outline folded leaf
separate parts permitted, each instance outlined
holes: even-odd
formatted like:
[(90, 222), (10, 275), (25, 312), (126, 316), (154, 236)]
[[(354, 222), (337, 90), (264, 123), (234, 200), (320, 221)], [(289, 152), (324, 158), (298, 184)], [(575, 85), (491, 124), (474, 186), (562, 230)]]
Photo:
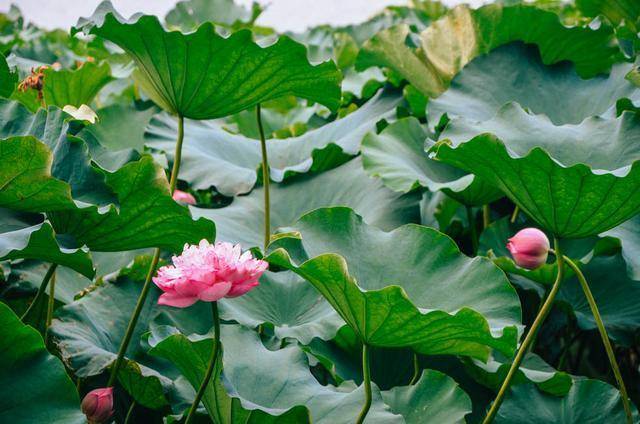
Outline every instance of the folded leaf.
[[(554, 126), (545, 116), (529, 115), (516, 105), (507, 105), (495, 119), (478, 124), (454, 123), (433, 150), (436, 158), (479, 176), (498, 187), (528, 215), (544, 228), (558, 237), (575, 238), (593, 236), (613, 228), (640, 212), (640, 197), (635, 195), (640, 185), (640, 150), (636, 141), (640, 136), (640, 121), (632, 112), (625, 112), (619, 119), (607, 120), (596, 117), (577, 125)], [(485, 133), (461, 143), (471, 135), (484, 130), (493, 132), (497, 135)]]
[(380, 32), (365, 44), (355, 65), (361, 70), (373, 66), (385, 66), (395, 71), (428, 97), (436, 97), (445, 91), (453, 77), (468, 63), (475, 58), (509, 42), (520, 41), (539, 46), (544, 64), (551, 64), (566, 60), (573, 61), (580, 76), (587, 78), (609, 70), (616, 58), (617, 50), (611, 45), (612, 30), (604, 26), (597, 29), (582, 27), (565, 27), (556, 14), (527, 5), (504, 6), (500, 4), (491, 4), (475, 9), (460, 5), (432, 24), (420, 34), (418, 49), (409, 48), (406, 41), (410, 31), (407, 25), (396, 26)]
[(448, 237), (430, 228), (414, 225), (406, 225), (388, 233), (367, 225), (352, 211), (346, 208), (328, 208), (316, 210), (302, 217), (294, 226), (301, 240), (283, 238), (271, 244), (277, 249), (265, 258), (272, 263), (293, 270), (317, 288), (364, 343), (380, 347), (410, 347), (421, 354), (465, 354), (485, 361), (488, 357), (491, 347), (510, 355), (515, 349), (518, 325), (520, 321), (520, 305), (516, 294), (501, 271), (486, 258), (469, 258), (462, 254)]

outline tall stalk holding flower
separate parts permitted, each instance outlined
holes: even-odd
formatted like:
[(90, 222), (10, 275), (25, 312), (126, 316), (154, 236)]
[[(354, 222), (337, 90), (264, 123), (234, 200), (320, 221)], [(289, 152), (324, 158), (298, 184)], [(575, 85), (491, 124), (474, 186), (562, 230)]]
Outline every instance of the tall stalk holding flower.
[(198, 301), (211, 302), (214, 337), (213, 347), (207, 369), (184, 423), (188, 424), (194, 419), (195, 413), (221, 357), (220, 324), (217, 301), (223, 297), (232, 298), (243, 295), (258, 285), (258, 280), (268, 266), (265, 261), (254, 259), (250, 251), (242, 253), (240, 245), (223, 242), (212, 244), (203, 239), (198, 246), (185, 246), (181, 256), (173, 256), (173, 264), (160, 268), (153, 281), (164, 293), (158, 298), (158, 304), (182, 308), (190, 306)]

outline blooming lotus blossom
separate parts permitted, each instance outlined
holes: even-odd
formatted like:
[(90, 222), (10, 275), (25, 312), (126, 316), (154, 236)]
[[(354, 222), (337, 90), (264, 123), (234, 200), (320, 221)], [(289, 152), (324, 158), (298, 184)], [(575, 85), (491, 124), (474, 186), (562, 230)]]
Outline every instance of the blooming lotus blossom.
[(172, 257), (173, 264), (160, 268), (156, 277), (152, 281), (164, 292), (158, 300), (158, 304), (179, 307), (187, 307), (199, 300), (209, 302), (216, 301), (224, 297), (236, 297), (244, 294), (259, 284), (258, 280), (268, 266), (267, 262), (255, 259), (249, 251), (242, 253), (240, 245), (235, 245), (225, 242), (218, 242), (211, 245), (207, 240), (203, 240), (197, 245), (186, 245), (181, 255)]
[(182, 203), (191, 205), (195, 205), (197, 203), (195, 198), (192, 194), (179, 190), (175, 189), (173, 193), (172, 198), (176, 201)]
[(86, 415), (87, 419), (90, 424), (98, 424), (107, 422), (113, 414), (113, 387), (109, 387), (107, 388), (100, 388), (90, 391), (83, 399), (81, 406), (82, 412)]
[(541, 266), (546, 262), (550, 246), (547, 236), (541, 231), (535, 228), (525, 228), (514, 235), (508, 242), (506, 246), (512, 255), (517, 265), (527, 269), (535, 269)]

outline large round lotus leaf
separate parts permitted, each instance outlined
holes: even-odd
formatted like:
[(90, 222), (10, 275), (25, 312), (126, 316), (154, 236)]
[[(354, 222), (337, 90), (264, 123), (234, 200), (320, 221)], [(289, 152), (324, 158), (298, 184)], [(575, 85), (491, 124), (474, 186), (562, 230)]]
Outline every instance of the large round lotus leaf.
[[(249, 405), (246, 409), (237, 397), (229, 396), (221, 378), (222, 366), (222, 361), (217, 361), (213, 374), (203, 397), (203, 402), (207, 411), (214, 422), (222, 424), (245, 423), (304, 423), (309, 422), (308, 411), (304, 406), (292, 406), (286, 409), (272, 408), (256, 408), (256, 405)], [(208, 367), (214, 343), (212, 339), (195, 335), (188, 337), (181, 334), (171, 327), (160, 327), (154, 331), (149, 341), (152, 347), (149, 353), (168, 360), (177, 367), (195, 391), (199, 388)], [(275, 390), (278, 382), (271, 379), (268, 384), (254, 380), (256, 390)], [(225, 341), (234, 334), (227, 335), (229, 326), (224, 326), (225, 332)], [(188, 400), (193, 401), (193, 392)], [(243, 358), (234, 358), (236, 362)], [(184, 411), (177, 410), (178, 415)]]
[(344, 323), (318, 291), (294, 273), (286, 271), (277, 273), (267, 272), (262, 276), (259, 286), (243, 296), (231, 299), (220, 299), (221, 315), (223, 319), (234, 320), (244, 325), (252, 328), (264, 323), (273, 324), (275, 336), (279, 338), (293, 337), (305, 344), (310, 343), (313, 338), (318, 337), (327, 340), (333, 338), (338, 330)]
[[(454, 120), (433, 150), (436, 158), (481, 177), (498, 187), (528, 215), (545, 229), (559, 237), (576, 238), (597, 235), (618, 225), (640, 212), (640, 196), (636, 195), (640, 182), (640, 118), (631, 112), (625, 112), (617, 119), (591, 118), (579, 124), (556, 126), (544, 116), (529, 114), (516, 104), (508, 104), (491, 120), (474, 124), (461, 119)], [(486, 133), (474, 136), (483, 131), (491, 131), (497, 135)]]
[(209, 119), (226, 116), (254, 106), (262, 102), (287, 95), (293, 95), (323, 104), (332, 109), (337, 108), (340, 102), (340, 73), (331, 61), (314, 66), (309, 63), (305, 47), (285, 36), (269, 47), (262, 48), (252, 40), (252, 32), (245, 30), (238, 31), (226, 39), (216, 33), (214, 24), (208, 22), (203, 24), (194, 32), (187, 34), (174, 31), (167, 33), (156, 16), (135, 16), (127, 20), (115, 12), (110, 2), (105, 1), (97, 8), (92, 17), (79, 19), (76, 29), (99, 36), (116, 44), (126, 51), (134, 60), (139, 68), (134, 73), (134, 79), (156, 104), (171, 113), (194, 119)]
[(517, 327), (520, 323), (520, 304), (516, 293), (504, 274), (488, 259), (478, 257), (471, 259), (461, 253), (451, 239), (433, 229), (416, 225), (406, 225), (388, 233), (364, 223), (361, 217), (348, 208), (323, 208), (304, 215), (293, 227), (300, 238), (283, 238), (272, 244), (275, 249), (266, 259), (273, 263), (291, 269), (306, 279), (320, 291), (364, 343), (380, 347), (410, 347), (423, 354), (461, 354), (487, 360), (491, 347), (511, 355), (516, 347)]
[(497, 415), (495, 422), (499, 424), (546, 424), (550, 423), (561, 424), (610, 423), (626, 422), (620, 394), (615, 388), (604, 382), (597, 380), (580, 379), (575, 381), (569, 393), (564, 398), (541, 393), (532, 385), (521, 385), (514, 387), (506, 398)]
[[(359, 157), (337, 168), (315, 175), (311, 175), (271, 187), (271, 226), (273, 230), (291, 225), (303, 214), (317, 208), (338, 205), (351, 207), (369, 223), (385, 229), (391, 229), (408, 222), (416, 222), (418, 218), (418, 200), (416, 196), (404, 196), (387, 189), (381, 182), (368, 177), (364, 172)], [(194, 217), (204, 217), (212, 220), (216, 223), (217, 239), (242, 244), (245, 248), (262, 245), (264, 234), (263, 219), (264, 209), (263, 188), (252, 190), (249, 195), (236, 197), (229, 206), (219, 209), (190, 208)]]
[(622, 255), (627, 264), (627, 268), (629, 277), (636, 281), (640, 281), (640, 216), (636, 215), (635, 217), (600, 235), (603, 236), (613, 237), (620, 240)]
[(615, 114), (617, 100), (626, 97), (638, 100), (640, 94), (634, 85), (624, 78), (633, 65), (624, 63), (614, 65), (609, 75), (601, 75), (585, 80), (577, 73), (573, 64), (566, 62), (550, 66), (545, 65), (536, 47), (515, 43), (497, 49), (488, 54), (477, 58), (467, 66), (455, 77), (447, 91), (428, 105), (429, 119), (432, 126), (438, 124), (442, 115), (446, 113), (449, 117), (460, 116), (473, 121), (482, 121), (492, 118), (505, 103), (516, 102), (535, 114), (544, 114), (555, 124), (577, 124), (587, 117), (605, 114), (611, 116)]
[(429, 147), (433, 144), (428, 138), (428, 132), (422, 126), (417, 119), (410, 117), (391, 124), (379, 134), (371, 133), (367, 134), (361, 144), (363, 167), (368, 174), (374, 177), (380, 177), (386, 186), (396, 191), (407, 192), (419, 186), (426, 187), (431, 191), (441, 190), (450, 196), (464, 204), (477, 206), (489, 203), (503, 196), (501, 191), (477, 178), (451, 166), (430, 159), (425, 150), (425, 146)]
[(90, 278), (95, 274), (90, 254), (85, 251), (77, 249), (67, 249), (60, 247), (55, 237), (55, 233), (49, 222), (45, 221), (42, 215), (22, 213), (0, 208), (0, 260), (13, 259), (38, 259), (69, 267)]
[(0, 422), (23, 424), (37, 422), (57, 424), (81, 424), (87, 421), (80, 409), (80, 401), (74, 385), (68, 376), (62, 363), (47, 351), (43, 340), (39, 333), (31, 327), (23, 324), (7, 305), (0, 303), (0, 361), (2, 365), (0, 369)]
[[(625, 263), (620, 255), (608, 257), (597, 257), (581, 267), (587, 281), (596, 301), (604, 323), (610, 336), (617, 341), (624, 344), (633, 343), (634, 335), (640, 324), (640, 307), (635, 300), (640, 293), (640, 283), (629, 278), (625, 271)], [(563, 284), (557, 298), (568, 303), (576, 316), (579, 327), (585, 330), (596, 330), (596, 324), (586, 299), (579, 283), (575, 277)]]
[(545, 65), (567, 60), (574, 62), (580, 75), (586, 78), (608, 71), (616, 59), (617, 49), (611, 45), (612, 29), (602, 26), (597, 29), (564, 26), (556, 14), (527, 5), (504, 6), (500, 4), (490, 4), (474, 10), (465, 5), (456, 7), (443, 17), (433, 23), (420, 34), (417, 48), (409, 47), (406, 42), (410, 32), (409, 25), (399, 25), (380, 32), (363, 46), (356, 65), (359, 70), (372, 66), (384, 66), (392, 69), (428, 97), (436, 97), (446, 90), (450, 82), (463, 67), (477, 56), (488, 53), (495, 48), (513, 41), (520, 41), (539, 46)]
[[(305, 133), (301, 136), (284, 139), (270, 139), (267, 144), (270, 172), (270, 177), (275, 181), (280, 182), (290, 175), (328, 169), (343, 161), (346, 154), (352, 156), (358, 153), (362, 138), (367, 132), (375, 130), (378, 121), (395, 117), (395, 109), (402, 99), (396, 94), (383, 92), (347, 116)], [(182, 155), (180, 179), (187, 181), (196, 189), (207, 189), (211, 186), (224, 195), (233, 196), (250, 192), (257, 180), (257, 170), (262, 162), (259, 141), (244, 136), (231, 134), (225, 130), (216, 122), (187, 121), (185, 125), (185, 139)], [(176, 119), (162, 113), (154, 118), (147, 130), (147, 146), (166, 152), (172, 160), (177, 131)]]
[[(307, 357), (299, 347), (294, 345), (275, 351), (266, 349), (255, 332), (236, 326), (222, 325), (222, 341), (224, 349), (222, 379), (224, 385), (214, 380), (205, 395), (205, 405), (221, 423), (237, 423), (251, 412), (270, 422), (277, 418), (268, 416), (261, 411), (277, 416), (287, 412), (291, 417), (302, 404), (308, 409), (312, 422), (325, 424), (353, 423), (361, 409), (364, 396), (362, 388), (349, 383), (336, 387), (329, 385), (320, 385), (310, 371)], [(430, 417), (443, 417), (443, 423), (457, 423), (470, 409), (470, 400), (452, 379), (436, 371), (425, 371), (415, 386), (399, 387), (382, 392), (373, 384), (373, 403), (366, 422), (377, 423), (412, 423), (420, 412)], [(152, 353), (169, 359), (193, 379), (195, 387), (201, 380), (212, 346), (212, 338), (195, 335), (185, 336), (167, 328), (157, 328), (149, 340), (153, 348)], [(287, 422), (284, 415), (279, 419)]]

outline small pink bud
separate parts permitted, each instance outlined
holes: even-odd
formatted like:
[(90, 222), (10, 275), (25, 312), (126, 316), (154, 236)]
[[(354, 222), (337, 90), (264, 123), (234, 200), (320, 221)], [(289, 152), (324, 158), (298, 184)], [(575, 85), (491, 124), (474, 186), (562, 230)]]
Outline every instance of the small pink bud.
[(113, 387), (112, 387), (91, 390), (84, 398), (81, 404), (82, 411), (86, 416), (89, 423), (94, 424), (106, 423), (111, 417), (113, 413)]
[(195, 197), (189, 193), (179, 190), (176, 189), (173, 194), (173, 200), (174, 200), (178, 202), (191, 205), (195, 205), (197, 203)]
[(508, 242), (506, 246), (512, 255), (517, 265), (523, 268), (530, 269), (535, 269), (541, 266), (546, 262), (550, 246), (547, 236), (541, 231), (535, 228), (525, 228), (514, 235)]

